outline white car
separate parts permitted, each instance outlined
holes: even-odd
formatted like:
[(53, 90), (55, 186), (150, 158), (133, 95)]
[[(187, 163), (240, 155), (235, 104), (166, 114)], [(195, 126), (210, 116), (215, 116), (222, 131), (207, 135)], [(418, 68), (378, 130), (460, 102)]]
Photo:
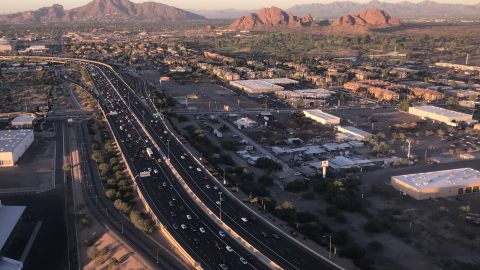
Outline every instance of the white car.
[(208, 184), (204, 186), (208, 189), (210, 189), (210, 185), (209, 186)]
[(246, 259), (242, 257), (240, 257), (239, 260), (240, 260), (242, 264), (247, 265), (248, 263)]
[(247, 218), (243, 217), (240, 219), (244, 222), (248, 222)]
[(229, 246), (227, 244), (226, 249), (227, 251), (232, 252), (233, 252), (233, 249)]
[(199, 172), (201, 172), (201, 169), (197, 167), (196, 170)]
[(222, 237), (225, 237), (225, 233), (223, 231), (219, 231), (219, 235)]
[(201, 233), (205, 233), (206, 232), (204, 228), (202, 227), (200, 227), (199, 230)]
[(185, 224), (181, 224), (181, 228), (184, 230), (188, 228), (187, 227)]
[(186, 217), (189, 221), (190, 220), (192, 219), (191, 216), (191, 215), (186, 215)]
[(216, 204), (219, 205), (222, 203), (220, 201), (216, 201)]
[(215, 190), (218, 190), (218, 187), (217, 186), (213, 186), (214, 191)]
[(180, 157), (182, 160), (185, 159), (185, 158), (182, 154)]
[(189, 169), (193, 169), (193, 167), (191, 166), (189, 166)]

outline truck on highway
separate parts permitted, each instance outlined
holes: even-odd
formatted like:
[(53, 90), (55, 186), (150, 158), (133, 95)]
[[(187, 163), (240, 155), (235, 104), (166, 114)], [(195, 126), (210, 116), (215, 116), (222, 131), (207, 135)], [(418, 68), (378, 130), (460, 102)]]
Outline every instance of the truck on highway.
[(153, 156), (153, 150), (152, 152), (151, 148), (146, 148), (146, 151), (149, 157), (152, 158)]

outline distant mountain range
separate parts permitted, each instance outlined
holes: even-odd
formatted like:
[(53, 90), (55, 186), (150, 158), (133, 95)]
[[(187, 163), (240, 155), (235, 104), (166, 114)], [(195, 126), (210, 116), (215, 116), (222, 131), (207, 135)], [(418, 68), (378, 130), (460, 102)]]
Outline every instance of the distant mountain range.
[(364, 10), (376, 7), (400, 18), (410, 19), (429, 18), (480, 18), (480, 3), (471, 5), (438, 3), (438, 2), (427, 0), (421, 2), (415, 3), (404, 1), (396, 3), (390, 3), (374, 0), (367, 3), (359, 3), (351, 1), (340, 1), (323, 4), (319, 3), (296, 5), (286, 11), (296, 14), (303, 14), (308, 13), (316, 18), (329, 19), (338, 17), (347, 14), (359, 13)]
[(369, 30), (374, 29), (395, 27), (401, 25), (400, 20), (396, 17), (391, 16), (386, 12), (377, 8), (372, 8), (361, 12), (357, 14), (352, 14), (341, 16), (332, 22), (324, 21), (314, 21), (312, 17), (308, 14), (302, 17), (298, 17), (277, 7), (263, 8), (255, 13), (250, 13), (234, 21), (227, 29), (239, 31), (244, 30), (261, 31), (299, 29), (305, 29), (315, 31), (324, 31), (330, 33), (342, 32), (343, 33), (362, 33)]
[(0, 15), (0, 22), (7, 23), (23, 23), (46, 22), (69, 22), (95, 20), (125, 20), (160, 21), (205, 20), (203, 16), (167, 5), (154, 2), (134, 3), (128, 0), (94, 0), (86, 4), (86, 5), (68, 10), (65, 10), (63, 6), (59, 5), (54, 5), (50, 7), (46, 7), (36, 10), (4, 15)]

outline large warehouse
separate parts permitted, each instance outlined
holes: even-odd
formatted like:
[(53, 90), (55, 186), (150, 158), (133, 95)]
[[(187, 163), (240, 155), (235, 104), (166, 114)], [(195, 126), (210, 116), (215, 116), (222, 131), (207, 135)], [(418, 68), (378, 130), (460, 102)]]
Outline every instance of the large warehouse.
[(418, 200), (423, 200), (431, 198), (436, 198), (454, 196), (475, 193), (479, 193), (480, 181), (480, 172), (470, 168), (457, 169), (413, 174), (397, 176), (391, 176), (391, 185), (396, 189), (407, 194), (412, 197)]
[(0, 167), (10, 167), (15, 165), (19, 159), (33, 142), (34, 140), (34, 131), (30, 129), (24, 129), (22, 130), (4, 130), (0, 131)]
[(326, 125), (339, 125), (340, 123), (340, 118), (336, 116), (329, 114), (317, 109), (313, 109), (311, 110), (305, 110), (303, 111), (306, 117), (311, 119), (319, 123)]
[(457, 126), (459, 122), (464, 122), (469, 124), (474, 122), (472, 115), (454, 111), (435, 106), (426, 106), (422, 106), (410, 107), (408, 113), (418, 116), (422, 118), (426, 118), (437, 121), (445, 123), (452, 126)]

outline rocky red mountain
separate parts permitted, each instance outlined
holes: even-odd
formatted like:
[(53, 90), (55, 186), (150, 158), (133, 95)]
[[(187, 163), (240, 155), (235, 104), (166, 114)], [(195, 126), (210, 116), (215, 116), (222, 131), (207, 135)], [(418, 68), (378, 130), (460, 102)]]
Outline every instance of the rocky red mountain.
[(377, 8), (371, 8), (373, 9), (365, 10), (358, 14), (353, 14), (340, 17), (335, 20), (331, 23), (331, 27), (345, 27), (374, 28), (382, 28), (396, 26), (400, 25), (401, 23), (399, 19), (395, 17), (392, 17), (384, 11)]
[(50, 7), (41, 8), (35, 11), (28, 11), (5, 15), (0, 15), (0, 22), (15, 23), (48, 22), (68, 22), (77, 21), (100, 20), (112, 20), (116, 19), (137, 20), (162, 21), (197, 20), (205, 19), (204, 17), (187, 11), (163, 4), (154, 2), (134, 3), (128, 0), (94, 0), (86, 4), (86, 5), (68, 10), (64, 10), (63, 6), (59, 5), (54, 5)]
[(237, 30), (260, 30), (272, 28), (285, 27), (289, 28), (300, 27), (311, 27), (314, 23), (313, 19), (309, 14), (301, 18), (288, 13), (277, 7), (272, 7), (270, 8), (264, 8), (260, 9), (257, 13), (252, 13), (242, 17), (234, 21), (229, 27), (230, 29)]

